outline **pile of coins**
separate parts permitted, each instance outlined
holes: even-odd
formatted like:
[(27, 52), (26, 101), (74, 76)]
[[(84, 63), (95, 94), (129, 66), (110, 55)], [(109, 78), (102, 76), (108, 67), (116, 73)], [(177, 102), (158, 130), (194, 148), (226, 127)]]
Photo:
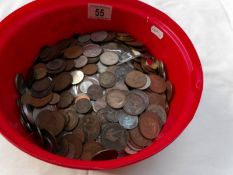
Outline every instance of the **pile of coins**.
[(167, 115), (169, 108), (169, 103), (172, 97), (172, 83), (166, 79), (166, 72), (163, 62), (151, 56), (144, 45), (126, 33), (118, 33), (103, 31), (99, 31), (90, 34), (80, 35), (75, 35), (68, 39), (64, 39), (53, 46), (46, 46), (42, 48), (36, 60), (25, 79), (22, 74), (17, 74), (15, 81), (16, 87), (21, 95), (17, 101), (20, 111), (20, 121), (25, 128), (34, 135), (39, 144), (47, 150), (58, 155), (69, 158), (85, 160), (108, 160), (113, 159), (130, 154), (135, 154), (151, 144), (158, 136), (167, 119)]

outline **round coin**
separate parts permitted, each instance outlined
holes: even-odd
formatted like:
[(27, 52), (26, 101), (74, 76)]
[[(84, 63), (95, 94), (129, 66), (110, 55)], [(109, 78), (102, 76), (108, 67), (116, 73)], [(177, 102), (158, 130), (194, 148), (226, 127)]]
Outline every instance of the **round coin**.
[(133, 143), (139, 146), (139, 147), (143, 147), (141, 148), (148, 146), (152, 143), (152, 140), (145, 138), (141, 133), (139, 129), (139, 127), (137, 127), (129, 131), (130, 140), (131, 138), (133, 142)]
[(78, 41), (82, 43), (85, 43), (89, 41), (90, 39), (90, 35), (88, 34), (84, 34), (86, 35), (81, 35), (78, 37)]
[(87, 57), (95, 57), (99, 56), (102, 52), (102, 50), (101, 46), (100, 46), (96, 44), (89, 44), (83, 47), (83, 55)]
[(72, 84), (73, 79), (71, 75), (69, 74), (71, 73), (64, 72), (54, 77), (53, 80), (54, 85), (53, 90), (57, 92), (60, 91), (64, 90), (65, 89)]
[(96, 161), (107, 160), (113, 160), (118, 158), (118, 151), (110, 149), (104, 149), (106, 150), (102, 150), (96, 153), (92, 158), (92, 160)]
[(97, 32), (93, 32), (91, 35), (91, 40), (95, 42), (102, 42), (107, 38), (108, 34), (106, 31), (99, 31)]
[(58, 104), (57, 105), (58, 108), (66, 108), (70, 106), (73, 102), (74, 98), (72, 94), (68, 91), (64, 91), (60, 96), (60, 100)]
[(90, 110), (92, 106), (91, 102), (90, 101), (90, 100), (83, 98), (84, 99), (77, 100), (75, 104), (76, 111), (82, 114), (84, 114), (90, 111)]
[(48, 96), (41, 98), (36, 98), (30, 95), (28, 101), (29, 99), (29, 104), (33, 106), (33, 107), (37, 107), (38, 108), (42, 107), (46, 105), (52, 100), (53, 96), (53, 95), (51, 92)]
[(52, 85), (52, 81), (49, 77), (45, 77), (47, 78), (44, 78), (33, 83), (32, 88), (31, 87), (32, 91), (34, 91), (38, 92), (45, 91), (51, 87)]
[(75, 63), (74, 60), (65, 60), (65, 70), (63, 71), (70, 71), (75, 67)]
[(150, 105), (148, 104), (150, 104), (148, 95), (143, 91), (135, 89), (135, 90), (130, 91), (132, 92), (139, 95), (144, 101), (146, 108)]
[(118, 63), (119, 59), (119, 57), (116, 53), (112, 52), (104, 52), (100, 57), (101, 64), (102, 62), (103, 64), (108, 66), (112, 65), (116, 65), (114, 64)]
[(159, 105), (153, 104), (152, 104), (147, 108), (147, 112), (148, 111), (155, 113), (159, 118), (160, 116), (160, 119), (162, 123), (162, 125), (165, 124), (165, 123), (167, 119), (167, 114), (164, 108)]
[(151, 80), (149, 76), (145, 74), (147, 81), (146, 79), (146, 83), (145, 86), (144, 86), (138, 89), (143, 90), (144, 90), (149, 88), (151, 84)]
[(52, 100), (48, 103), (52, 105), (53, 105), (57, 104), (60, 100), (60, 95), (56, 93), (53, 93), (53, 95)]
[(55, 71), (59, 69), (65, 64), (64, 61), (65, 60), (60, 59), (56, 59), (54, 60), (53, 60), (49, 62), (48, 62), (46, 66), (48, 70), (50, 70)]
[(167, 101), (170, 102), (171, 101), (173, 89), (173, 85), (172, 85), (171, 81), (167, 80), (166, 83), (166, 91)]
[(87, 93), (88, 88), (92, 85), (93, 85), (93, 82), (88, 80), (86, 82), (85, 80), (80, 84), (79, 88), (82, 93)]
[(95, 64), (89, 64), (85, 66), (82, 68), (83, 73), (86, 75), (92, 75), (96, 73), (97, 71), (97, 65)]
[(103, 114), (105, 118), (106, 119), (110, 122), (118, 122), (118, 118), (116, 117), (119, 117), (115, 114), (118, 112), (114, 109), (108, 106), (105, 108), (104, 107), (105, 112)]
[(77, 59), (75, 61), (75, 67), (78, 68), (78, 69), (83, 67), (87, 64), (88, 60), (86, 56), (83, 55), (81, 56)]
[(141, 73), (143, 72), (135, 71), (135, 70), (130, 72), (126, 75), (125, 80), (126, 84), (131, 87), (134, 88), (141, 88), (146, 85), (147, 81), (147, 79), (145, 75), (146, 74)]
[(101, 86), (105, 88), (110, 88), (114, 86), (116, 82), (116, 78), (114, 74), (110, 72), (103, 72), (105, 73), (101, 73), (99, 76), (99, 81)]
[(92, 85), (88, 88), (87, 93), (91, 100), (96, 100), (102, 97), (103, 95), (103, 89), (98, 85), (92, 84), (94, 85)]
[(83, 51), (81, 47), (79, 46), (72, 46), (64, 50), (64, 54), (65, 58), (72, 59), (78, 58), (78, 57), (82, 55)]
[(97, 64), (97, 68), (99, 73), (103, 73), (106, 72), (106, 71), (108, 67), (104, 65), (99, 61)]
[(111, 89), (113, 90), (108, 91), (106, 96), (106, 100), (109, 106), (111, 106), (113, 108), (117, 109), (121, 108), (125, 105), (126, 101), (126, 94), (121, 90), (115, 89)]
[(165, 108), (166, 102), (166, 95), (162, 94), (152, 93), (147, 93), (149, 98), (149, 103), (152, 104), (156, 104), (162, 106), (164, 108)]
[(47, 69), (45, 64), (41, 63), (37, 64), (33, 67), (34, 78), (37, 80), (39, 80), (43, 78), (47, 75)]
[(81, 160), (91, 160), (94, 155), (100, 151), (103, 150), (103, 146), (101, 144), (94, 141), (90, 141), (86, 143), (83, 146), (83, 152), (81, 156)]
[(119, 122), (119, 124), (125, 128), (126, 129), (130, 129), (130, 130), (136, 127), (137, 127), (138, 123), (138, 118), (139, 117), (126, 114), (123, 110), (122, 109), (120, 113), (121, 113), (118, 118)]
[(161, 93), (165, 92), (166, 88), (166, 83), (164, 79), (157, 75), (154, 74), (152, 75), (153, 74), (149, 75), (150, 79), (151, 79), (151, 83), (150, 88), (152, 91), (157, 93)]
[(77, 113), (73, 110), (70, 110), (66, 111), (65, 115), (69, 118), (69, 122), (65, 125), (64, 130), (67, 131), (72, 131), (77, 125), (79, 121), (79, 117)]
[(77, 70), (75, 71), (74, 71), (70, 73), (73, 78), (73, 80), (72, 84), (75, 85), (80, 83), (84, 78), (84, 73), (81, 71)]

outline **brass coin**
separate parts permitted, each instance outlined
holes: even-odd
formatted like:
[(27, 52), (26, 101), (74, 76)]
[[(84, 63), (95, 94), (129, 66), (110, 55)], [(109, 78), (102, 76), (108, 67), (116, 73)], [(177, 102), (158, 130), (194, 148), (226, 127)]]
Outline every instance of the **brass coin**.
[(106, 96), (106, 100), (109, 106), (113, 107), (111, 108), (119, 109), (123, 107), (126, 103), (126, 94), (121, 90), (115, 89), (111, 89), (113, 90), (108, 91)]
[(107, 110), (104, 108), (100, 109), (97, 113), (97, 115), (96, 115), (102, 127), (105, 123), (106, 124), (109, 122), (106, 120), (106, 116), (105, 118)]
[(141, 88), (146, 85), (147, 80), (145, 74), (141, 73), (143, 72), (135, 71), (135, 70), (130, 72), (126, 75), (125, 80), (126, 84), (131, 87), (134, 88)]
[(103, 150), (103, 146), (101, 144), (94, 141), (90, 141), (86, 143), (83, 146), (83, 151), (81, 156), (81, 160), (91, 160), (94, 155), (100, 151)]
[(75, 66), (76, 68), (80, 68), (84, 67), (87, 63), (88, 62), (88, 58), (85, 56), (83, 55), (81, 56), (75, 60)]
[(64, 54), (65, 58), (72, 59), (78, 58), (78, 57), (82, 55), (83, 51), (81, 47), (79, 46), (73, 46), (71, 47), (70, 47), (66, 49), (65, 48)]
[(60, 96), (60, 100), (58, 104), (57, 105), (58, 108), (67, 108), (68, 107), (73, 103), (74, 99), (73, 95), (69, 92), (68, 91), (64, 91)]
[(90, 110), (92, 106), (90, 100), (83, 98), (84, 99), (77, 100), (75, 103), (75, 105), (76, 111), (82, 114), (84, 114), (90, 111)]
[(96, 100), (102, 97), (103, 95), (103, 89), (98, 85), (92, 84), (94, 85), (92, 85), (88, 88), (87, 93), (91, 100)]
[(105, 73), (101, 73), (99, 76), (99, 81), (101, 86), (105, 88), (110, 88), (114, 86), (116, 82), (116, 78), (114, 74), (110, 72), (103, 72)]
[(150, 88), (153, 92), (160, 93), (161, 93), (165, 92), (166, 88), (166, 83), (164, 79), (157, 75), (152, 74), (150, 75), (149, 76), (151, 80), (151, 83)]
[(140, 147), (142, 148), (148, 146), (152, 143), (152, 140), (145, 138), (141, 133), (138, 127), (135, 128), (131, 130), (129, 130), (129, 135), (131, 140), (132, 138), (133, 143), (134, 143)]
[(140, 131), (143, 136), (148, 139), (154, 139), (158, 136), (161, 129), (160, 121), (159, 118), (155, 113), (151, 112), (147, 112), (143, 113), (140, 117), (139, 124)]
[(53, 78), (54, 87), (53, 90), (57, 92), (60, 91), (64, 90), (65, 89), (72, 84), (73, 79), (71, 75), (69, 74), (71, 73), (64, 72), (58, 75)]
[(82, 68), (83, 73), (86, 75), (92, 75), (96, 73), (97, 72), (97, 68), (96, 64), (89, 64), (85, 66)]
[(43, 78), (47, 75), (47, 69), (45, 64), (41, 63), (40, 63), (38, 64), (37, 64), (33, 67), (34, 77), (36, 80), (39, 80)]
[(103, 150), (102, 150), (96, 153), (92, 158), (92, 160), (96, 161), (107, 160), (113, 160), (118, 158), (118, 151), (110, 149), (105, 149)]
[(102, 52), (102, 47), (96, 44), (88, 44), (84, 46), (83, 49), (83, 55), (87, 57), (95, 57), (99, 56)]

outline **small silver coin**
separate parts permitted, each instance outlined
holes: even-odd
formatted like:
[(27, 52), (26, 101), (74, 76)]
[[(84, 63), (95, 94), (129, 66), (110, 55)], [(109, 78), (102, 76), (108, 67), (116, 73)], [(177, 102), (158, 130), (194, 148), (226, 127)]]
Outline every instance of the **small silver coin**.
[(77, 97), (79, 94), (79, 89), (78, 85), (74, 85), (70, 87), (72, 88), (69, 89), (69, 91), (74, 97)]
[(95, 57), (99, 56), (102, 52), (102, 47), (97, 44), (88, 44), (84, 46), (83, 49), (83, 55), (87, 57)]
[(97, 32), (93, 32), (91, 35), (91, 40), (95, 42), (102, 42), (107, 38), (108, 34), (106, 31), (99, 31)]
[(84, 67), (87, 63), (88, 62), (88, 58), (85, 56), (83, 55), (81, 56), (77, 59), (75, 61), (75, 67), (79, 69), (80, 68)]
[(87, 81), (83, 81), (80, 85), (79, 88), (82, 93), (87, 93), (88, 88), (92, 85), (93, 85), (93, 82), (88, 80)]
[(103, 64), (108, 66), (115, 65), (117, 62), (118, 64), (119, 58), (119, 57), (116, 53), (110, 52), (104, 52), (100, 57), (101, 64), (102, 62)]
[(70, 73), (72, 75), (73, 79), (73, 80), (72, 84), (75, 85), (80, 83), (84, 78), (84, 73), (81, 71), (74, 71)]
[(138, 118), (139, 117), (126, 114), (123, 110), (120, 110), (117, 115), (118, 115), (119, 124), (125, 128), (126, 129), (132, 129), (138, 126)]

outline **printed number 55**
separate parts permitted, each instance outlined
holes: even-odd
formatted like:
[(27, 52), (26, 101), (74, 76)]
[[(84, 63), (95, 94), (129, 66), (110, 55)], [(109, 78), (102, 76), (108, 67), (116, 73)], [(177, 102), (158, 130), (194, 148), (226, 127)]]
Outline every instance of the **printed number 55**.
[(104, 16), (104, 9), (96, 9), (95, 14), (97, 16), (102, 16), (100, 17)]

